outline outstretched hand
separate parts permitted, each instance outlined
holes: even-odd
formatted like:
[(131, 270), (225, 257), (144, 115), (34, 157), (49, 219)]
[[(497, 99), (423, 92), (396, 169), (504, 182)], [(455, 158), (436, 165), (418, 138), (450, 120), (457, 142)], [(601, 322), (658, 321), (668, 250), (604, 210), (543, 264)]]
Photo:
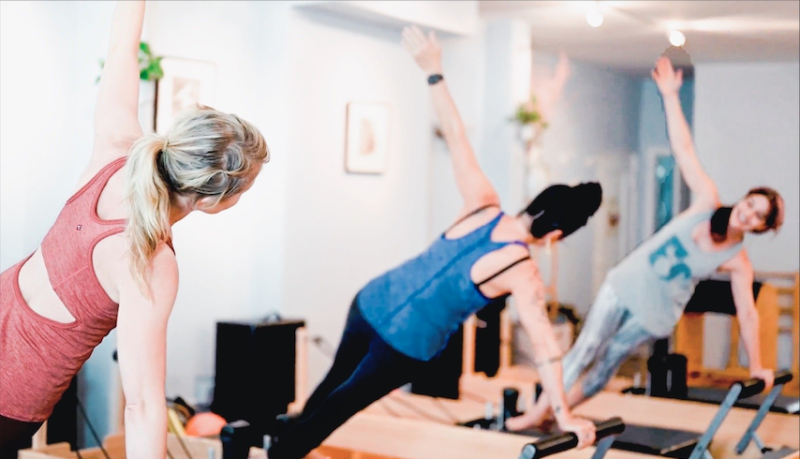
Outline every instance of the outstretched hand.
[(675, 71), (669, 58), (662, 56), (656, 63), (656, 68), (650, 72), (660, 92), (664, 95), (677, 93), (682, 85), (683, 70), (679, 70)]
[(442, 73), (441, 60), (441, 48), (432, 30), (427, 36), (416, 26), (412, 25), (404, 28), (402, 32), (402, 45), (413, 58), (417, 64), (425, 73), (429, 75)]
[(543, 121), (548, 122), (552, 119), (566, 83), (570, 76), (571, 72), (569, 58), (564, 52), (561, 52), (553, 75), (549, 78), (531, 78), (531, 94), (536, 96), (536, 102), (530, 100), (525, 104), (530, 111), (538, 110), (542, 117)]

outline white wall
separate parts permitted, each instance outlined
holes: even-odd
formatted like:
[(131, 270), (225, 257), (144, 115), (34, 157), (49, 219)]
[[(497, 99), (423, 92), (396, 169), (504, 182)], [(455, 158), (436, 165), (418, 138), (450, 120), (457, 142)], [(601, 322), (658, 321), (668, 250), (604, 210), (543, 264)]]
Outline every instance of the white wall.
[[(604, 203), (585, 228), (579, 230), (560, 243), (558, 254), (559, 258), (558, 289), (560, 302), (573, 304), (579, 312), (586, 313), (594, 297), (593, 264), (604, 261), (611, 254), (616, 254), (616, 237), (609, 231), (606, 214), (610, 200), (619, 197), (619, 182), (607, 178), (614, 176), (613, 171), (624, 167), (630, 155), (636, 153), (638, 145), (639, 102), (640, 98), (639, 83), (636, 78), (587, 63), (572, 61), (572, 70), (556, 112), (541, 139), (543, 158), (551, 170), (551, 183), (574, 183), (597, 180), (603, 185)], [(552, 75), (556, 60), (554, 56), (534, 52), (533, 76)], [(603, 244), (598, 244), (595, 235), (597, 231)], [(595, 252), (598, 247), (603, 252)]]
[[(696, 66), (694, 127), (696, 146), (701, 161), (717, 184), (723, 202), (732, 204), (754, 186), (767, 185), (779, 191), (785, 200), (786, 216), (783, 228), (779, 234), (753, 235), (746, 236), (745, 244), (756, 271), (797, 271), (800, 257), (799, 213), (800, 205), (800, 115), (798, 111), (800, 100), (798, 85), (800, 78), (800, 63), (783, 63), (734, 64), (728, 63), (704, 64)], [(728, 332), (729, 317), (711, 317), (706, 326), (705, 364), (714, 367), (724, 367), (727, 359)], [(784, 336), (780, 340), (779, 367), (786, 368), (791, 366), (792, 353), (790, 337)]]
[[(285, 235), (284, 290), (282, 311), (286, 316), (305, 318), (310, 335), (320, 335), (335, 345), (339, 341), (348, 309), (357, 291), (372, 278), (422, 251), (430, 240), (427, 231), (427, 204), (431, 121), (425, 76), (400, 46), (398, 32), (299, 8), (292, 12), (289, 42), (292, 58), (289, 71), (293, 78), (290, 88), (290, 155), (288, 159), (286, 194)], [(384, 102), (390, 105), (389, 155), (386, 171), (383, 175), (347, 174), (344, 168), (346, 105), (352, 101)], [(312, 347), (309, 353), (309, 375), (311, 390), (331, 364), (328, 358)]]
[(712, 178), (716, 181), (723, 202), (733, 203), (746, 193), (749, 188), (761, 185), (771, 186), (783, 195), (786, 206), (786, 217), (783, 230), (777, 235), (748, 236), (744, 242), (756, 270), (780, 271), (797, 270), (800, 256), (799, 243), (800, 175), (800, 125), (798, 85), (800, 64), (794, 63), (737, 64), (701, 64), (696, 67), (695, 137), (698, 154)]

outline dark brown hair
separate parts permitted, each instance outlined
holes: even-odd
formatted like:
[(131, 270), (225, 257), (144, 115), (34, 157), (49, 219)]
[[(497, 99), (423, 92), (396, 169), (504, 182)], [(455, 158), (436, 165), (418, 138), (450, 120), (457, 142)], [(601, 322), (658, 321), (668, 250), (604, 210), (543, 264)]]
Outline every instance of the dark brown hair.
[(541, 238), (551, 231), (562, 230), (561, 240), (586, 225), (588, 220), (598, 209), (602, 201), (602, 186), (595, 181), (572, 186), (560, 184), (551, 185), (540, 193), (520, 214), (525, 213), (534, 218), (529, 231), (535, 238)]

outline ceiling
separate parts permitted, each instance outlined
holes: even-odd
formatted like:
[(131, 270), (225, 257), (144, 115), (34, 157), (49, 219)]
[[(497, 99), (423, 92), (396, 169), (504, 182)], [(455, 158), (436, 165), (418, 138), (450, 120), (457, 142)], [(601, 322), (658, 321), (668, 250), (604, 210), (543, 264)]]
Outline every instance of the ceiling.
[[(513, 18), (526, 20), (532, 27), (532, 37), (534, 49), (552, 53), (563, 49), (571, 58), (637, 72), (652, 68), (655, 59), (670, 46), (667, 36), (671, 29), (681, 30), (686, 36), (685, 50), (689, 53), (692, 63), (763, 61), (797, 61), (800, 56), (800, 1), (518, 1), (491, 1), (480, 1), (481, 15), (486, 18)], [(587, 25), (586, 13), (597, 7), (604, 17), (604, 23), (597, 29)]]

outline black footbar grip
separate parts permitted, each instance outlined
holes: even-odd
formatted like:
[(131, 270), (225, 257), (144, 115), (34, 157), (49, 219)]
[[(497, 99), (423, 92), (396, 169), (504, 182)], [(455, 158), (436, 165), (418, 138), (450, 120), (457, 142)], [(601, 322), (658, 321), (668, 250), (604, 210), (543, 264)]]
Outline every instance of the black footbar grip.
[[(577, 447), (578, 443), (578, 438), (576, 434), (570, 432), (547, 437), (539, 440), (533, 443), (527, 444), (523, 449), (520, 459), (537, 459), (566, 451)], [(621, 433), (625, 430), (625, 425), (618, 416), (596, 424), (596, 442), (612, 435), (617, 435)]]
[[(766, 388), (763, 380), (756, 378), (752, 378), (747, 380), (737, 382), (732, 385), (732, 387), (738, 385), (742, 388), (738, 398), (739, 400), (760, 394)], [(776, 374), (774, 378), (774, 386), (785, 384), (789, 382), (793, 379), (793, 375), (787, 371), (783, 371)]]
[(505, 388), (503, 391), (503, 417), (504, 421), (512, 417), (520, 416), (518, 415), (522, 414), (517, 410), (519, 395), (519, 391), (514, 388)]
[(752, 378), (747, 380), (741, 381), (734, 383), (734, 385), (738, 385), (741, 387), (741, 391), (738, 396), (739, 400), (753, 396), (759, 394), (765, 390), (765, 384), (763, 380), (756, 378)]
[(793, 374), (789, 371), (782, 371), (775, 374), (774, 384), (775, 386), (782, 385), (789, 383), (793, 378)]

